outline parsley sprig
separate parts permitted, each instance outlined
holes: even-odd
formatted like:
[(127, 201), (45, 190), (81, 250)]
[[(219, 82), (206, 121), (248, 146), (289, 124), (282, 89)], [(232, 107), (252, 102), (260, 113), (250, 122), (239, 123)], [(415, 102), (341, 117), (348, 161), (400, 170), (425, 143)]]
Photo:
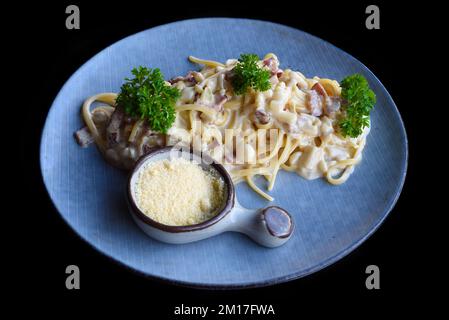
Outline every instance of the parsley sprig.
[(234, 89), (234, 92), (238, 95), (244, 94), (249, 88), (259, 91), (265, 91), (270, 89), (271, 85), (269, 81), (270, 77), (270, 73), (269, 71), (258, 66), (259, 57), (255, 54), (242, 54), (238, 60), (239, 61), (233, 70), (232, 85)]
[(344, 100), (343, 105), (342, 103), (343, 117), (339, 123), (341, 131), (344, 136), (357, 137), (362, 133), (364, 128), (369, 126), (369, 118), (370, 112), (373, 108), (376, 101), (376, 97), (373, 91), (369, 87), (367, 80), (361, 74), (355, 74), (344, 78), (341, 82), (341, 86), (342, 88), (341, 95)]
[(130, 115), (139, 117), (148, 121), (148, 123), (152, 130), (159, 132), (164, 133), (170, 128), (175, 120), (175, 102), (180, 96), (180, 91), (176, 88), (170, 86), (165, 83), (164, 78), (159, 68), (152, 69), (140, 66), (132, 70), (133, 79), (125, 78), (125, 83), (121, 86), (121, 90), (116, 100), (117, 105), (123, 107), (125, 112)]

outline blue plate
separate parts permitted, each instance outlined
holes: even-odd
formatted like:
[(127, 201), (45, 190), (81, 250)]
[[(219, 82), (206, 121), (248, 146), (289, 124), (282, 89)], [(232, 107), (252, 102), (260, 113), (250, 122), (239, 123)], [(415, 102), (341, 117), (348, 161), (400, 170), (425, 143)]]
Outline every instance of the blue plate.
[[(407, 139), (403, 124), (393, 100), (380, 82), (364, 65), (348, 54), (328, 43), (304, 32), (274, 23), (242, 19), (210, 18), (181, 21), (153, 28), (128, 37), (106, 48), (83, 65), (65, 84), (54, 101), (47, 118), (41, 141), (41, 170), (49, 195), (63, 218), (80, 236), (102, 253), (131, 268), (149, 276), (186, 285), (209, 287), (242, 287), (267, 285), (295, 279), (317, 271), (339, 260), (357, 247), (378, 228), (394, 205), (401, 191), (407, 168)], [(73, 140), (73, 133), (83, 125), (79, 110), (85, 98), (100, 92), (117, 92), (132, 68), (141, 65), (160, 68), (167, 78), (183, 74), (198, 67), (187, 61), (189, 55), (221, 61), (247, 53), (256, 53), (261, 57), (269, 52), (277, 53), (283, 68), (299, 70), (309, 77), (317, 76), (340, 80), (349, 74), (360, 73), (366, 77), (377, 96), (377, 103), (371, 118), (371, 129), (361, 163), (345, 184), (335, 187), (322, 179), (308, 181), (293, 173), (281, 172), (272, 193), (277, 204), (291, 211), (296, 223), (296, 229), (290, 241), (277, 249), (267, 249), (239, 234), (229, 233), (192, 244), (180, 245), (163, 244), (148, 237), (136, 226), (127, 210), (124, 193), (126, 175), (105, 162), (95, 147), (81, 149)], [(269, 204), (243, 184), (237, 186), (237, 195), (243, 206), (260, 207)]]

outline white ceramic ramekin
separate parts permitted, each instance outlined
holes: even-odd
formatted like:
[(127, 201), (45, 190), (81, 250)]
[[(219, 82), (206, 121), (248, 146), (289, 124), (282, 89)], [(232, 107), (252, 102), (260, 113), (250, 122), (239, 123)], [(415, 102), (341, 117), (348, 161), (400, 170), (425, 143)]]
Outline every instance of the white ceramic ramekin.
[(185, 226), (174, 226), (162, 224), (145, 215), (137, 206), (134, 189), (136, 184), (136, 180), (142, 168), (149, 162), (173, 158), (176, 153), (172, 147), (162, 147), (154, 150), (140, 158), (130, 174), (127, 185), (127, 200), (133, 219), (146, 234), (153, 238), (166, 243), (179, 244), (192, 242), (208, 238), (227, 231), (244, 233), (258, 243), (267, 247), (276, 247), (285, 243), (290, 237), (294, 229), (292, 217), (286, 210), (276, 206), (272, 206), (261, 209), (247, 209), (241, 206), (236, 199), (234, 186), (231, 178), (223, 166), (202, 155), (201, 158), (192, 153), (189, 154), (190, 159), (195, 159), (203, 168), (217, 172), (223, 179), (225, 183), (226, 194), (224, 202), (217, 215), (208, 220), (198, 224)]

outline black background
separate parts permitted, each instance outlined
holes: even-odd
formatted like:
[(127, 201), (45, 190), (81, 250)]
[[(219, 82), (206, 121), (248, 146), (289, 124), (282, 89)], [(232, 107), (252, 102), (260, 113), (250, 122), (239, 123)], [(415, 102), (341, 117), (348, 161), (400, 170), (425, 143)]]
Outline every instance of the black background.
[[(411, 301), (423, 294), (422, 285), (430, 279), (421, 268), (423, 256), (416, 231), (419, 219), (419, 184), (423, 181), (417, 166), (419, 161), (416, 150), (420, 147), (419, 124), (419, 108), (411, 98), (406, 86), (416, 75), (411, 65), (416, 66), (416, 36), (422, 24), (416, 22), (426, 14), (424, 9), (408, 5), (394, 6), (381, 2), (338, 3), (334, 2), (257, 3), (239, 2), (194, 2), (179, 4), (172, 2), (110, 2), (96, 3), (81, 1), (61, 1), (50, 5), (34, 4), (15, 8), (13, 12), (19, 17), (11, 25), (25, 25), (26, 32), (12, 36), (13, 54), (28, 52), (25, 66), (32, 83), (32, 102), (21, 105), (26, 129), (21, 135), (20, 153), (29, 201), (20, 204), (21, 212), (26, 214), (27, 240), (15, 253), (19, 256), (15, 267), (22, 272), (15, 286), (20, 297), (25, 293), (31, 294), (33, 301), (47, 301), (39, 307), (65, 303), (80, 307), (85, 303), (96, 304), (106, 296), (107, 310), (121, 309), (125, 300), (136, 299), (145, 310), (149, 319), (176, 318), (172, 315), (174, 306), (182, 303), (194, 305), (239, 304), (273, 304), (278, 318), (291, 319), (288, 314), (300, 314), (305, 309), (311, 309), (318, 314), (330, 311), (348, 313), (354, 306), (364, 305), (368, 314), (387, 306), (399, 308), (417, 308)], [(214, 291), (185, 288), (157, 282), (118, 265), (93, 249), (76, 235), (61, 219), (51, 203), (41, 180), (39, 165), (39, 142), (46, 115), (58, 91), (73, 72), (100, 50), (124, 37), (157, 25), (183, 19), (209, 16), (242, 17), (273, 21), (301, 29), (328, 41), (356, 57), (372, 70), (390, 92), (400, 111), (407, 130), (410, 154), (407, 178), (402, 194), (394, 209), (378, 231), (361, 246), (344, 259), (317, 273), (304, 278), (271, 287), (238, 291)], [(68, 291), (65, 287), (65, 267), (71, 264), (79, 265), (81, 272), (81, 289)], [(78, 4), (81, 14), (81, 30), (67, 30), (65, 26), (65, 7), (70, 4)], [(381, 290), (367, 290), (365, 286), (365, 268), (371, 264), (379, 265), (381, 273)], [(370, 4), (378, 4), (381, 16), (381, 30), (367, 30), (365, 26), (365, 8)], [(399, 300), (407, 302), (400, 305)], [(11, 13), (5, 10), (4, 15)]]

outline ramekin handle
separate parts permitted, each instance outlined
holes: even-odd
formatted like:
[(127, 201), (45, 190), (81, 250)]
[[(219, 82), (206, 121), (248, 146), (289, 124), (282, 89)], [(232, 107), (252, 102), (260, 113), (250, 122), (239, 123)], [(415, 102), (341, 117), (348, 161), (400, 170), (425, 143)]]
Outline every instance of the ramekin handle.
[(294, 229), (294, 225), (292, 217), (286, 210), (276, 206), (271, 206), (261, 209), (247, 209), (236, 203), (236, 204), (232, 211), (229, 213), (227, 230), (243, 233), (261, 245), (268, 247), (277, 247), (289, 240)]

